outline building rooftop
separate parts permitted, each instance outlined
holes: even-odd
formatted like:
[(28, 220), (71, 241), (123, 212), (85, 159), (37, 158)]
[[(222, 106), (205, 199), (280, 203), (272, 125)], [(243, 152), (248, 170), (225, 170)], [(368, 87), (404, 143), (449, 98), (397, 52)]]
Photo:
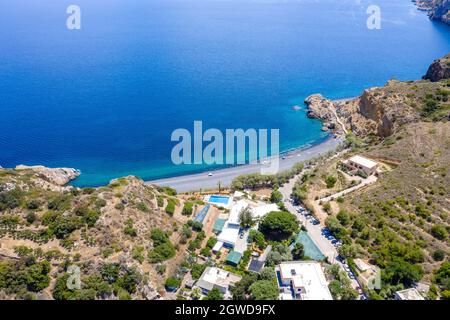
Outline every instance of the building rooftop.
[(283, 262), (278, 266), (281, 278), (283, 281), (290, 280), (293, 287), (297, 289), (301, 287), (301, 300), (332, 300), (331, 294), (328, 288), (328, 285), (320, 263), (307, 261), (294, 261), (292, 262)]
[(256, 207), (252, 208), (252, 214), (253, 218), (260, 218), (264, 216), (270, 212), (275, 211), (279, 211), (278, 205), (276, 204), (265, 204), (267, 205), (263, 205)]
[(234, 224), (238, 225), (240, 224), (239, 217), (240, 211), (244, 208), (248, 206), (248, 204), (247, 202), (243, 200), (239, 200), (231, 207), (230, 214), (228, 219), (228, 223), (230, 224)]
[(410, 289), (407, 289), (395, 292), (395, 295), (401, 300), (424, 300), (424, 299), (420, 294), (417, 289), (413, 288), (408, 288)]
[(227, 289), (230, 285), (240, 281), (241, 277), (219, 268), (213, 267), (207, 267), (198, 281), (196, 285), (201, 288), (208, 290), (212, 290), (216, 286)]
[(215, 223), (213, 227), (213, 231), (216, 232), (221, 232), (226, 222), (226, 220), (224, 219), (218, 219), (220, 218), (216, 219)]
[(239, 236), (239, 227), (235, 225), (231, 225), (227, 222), (222, 230), (222, 232), (218, 235), (217, 240), (224, 243), (229, 244), (233, 246), (235, 245)]
[(227, 256), (226, 258), (226, 262), (233, 265), (238, 265), (241, 259), (242, 255), (241, 253), (234, 251), (230, 251)]
[(366, 168), (370, 168), (369, 169), (373, 168), (378, 165), (377, 162), (371, 160), (365, 157), (358, 155), (354, 155), (356, 156), (353, 156), (348, 160), (354, 163), (358, 164)]

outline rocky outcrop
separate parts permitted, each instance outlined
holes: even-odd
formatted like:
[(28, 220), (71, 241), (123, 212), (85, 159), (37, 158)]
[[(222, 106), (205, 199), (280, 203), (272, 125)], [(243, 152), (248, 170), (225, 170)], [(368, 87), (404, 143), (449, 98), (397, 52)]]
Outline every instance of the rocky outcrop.
[(81, 173), (77, 170), (72, 168), (49, 168), (42, 166), (33, 166), (19, 165), (14, 169), (19, 170), (29, 170), (31, 171), (44, 180), (57, 185), (62, 186), (66, 184), (70, 181), (78, 177)]
[[(345, 131), (350, 130), (358, 136), (366, 136), (369, 134), (373, 134), (383, 137), (389, 136), (395, 132), (397, 128), (406, 123), (417, 121), (420, 117), (418, 111), (410, 106), (407, 96), (402, 94), (397, 91), (398, 81), (390, 81), (383, 87), (378, 87), (365, 90), (361, 96), (357, 98), (344, 101), (331, 101), (318, 94), (313, 95), (307, 98), (305, 102), (308, 107), (307, 112), (308, 117), (315, 118), (322, 120), (326, 126), (336, 128), (336, 133), (342, 133)], [(338, 129), (343, 126), (342, 130)]]
[(450, 54), (449, 54), (444, 57), (440, 59), (435, 60), (430, 66), (426, 74), (423, 78), (434, 82), (450, 78)]
[(430, 19), (440, 21), (450, 25), (450, 0), (417, 0), (414, 1), (420, 10), (427, 11)]

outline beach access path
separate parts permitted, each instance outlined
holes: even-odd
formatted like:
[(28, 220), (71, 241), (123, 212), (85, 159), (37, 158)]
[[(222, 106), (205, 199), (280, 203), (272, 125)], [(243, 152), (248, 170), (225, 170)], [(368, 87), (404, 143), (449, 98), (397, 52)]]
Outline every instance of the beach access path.
[[(219, 181), (222, 187), (226, 187), (230, 185), (233, 179), (241, 175), (261, 172), (264, 164), (248, 164), (210, 171), (212, 176), (207, 175), (209, 172), (187, 175), (169, 178), (150, 181), (146, 181), (146, 184), (152, 184), (160, 186), (166, 186), (174, 188), (179, 192), (184, 192), (213, 189), (217, 189)], [(296, 163), (306, 161), (333, 150), (343, 141), (343, 138), (330, 136), (329, 138), (318, 144), (303, 149), (295, 150), (286, 154), (284, 159), (280, 159), (280, 172), (291, 169)]]

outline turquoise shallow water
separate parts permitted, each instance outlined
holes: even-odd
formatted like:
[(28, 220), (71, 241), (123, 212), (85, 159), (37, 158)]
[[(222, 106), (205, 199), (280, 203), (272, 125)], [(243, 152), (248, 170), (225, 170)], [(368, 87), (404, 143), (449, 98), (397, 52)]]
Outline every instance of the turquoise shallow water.
[(366, 29), (368, 1), (322, 0), (287, 1), (139, 0), (76, 0), (82, 11), (82, 30), (70, 31), (65, 28), (67, 2), (52, 0), (3, 0), (0, 13), (0, 165), (10, 167), (21, 163), (76, 167), (82, 171), (81, 177), (75, 181), (76, 185), (101, 185), (118, 176), (134, 174), (148, 180), (194, 172), (206, 168), (202, 166), (174, 166), (169, 159), (174, 143), (170, 141), (171, 132), (177, 128), (192, 129), (194, 120), (202, 120), (205, 128), (257, 128), (279, 128), (281, 149), (286, 150), (318, 141), (324, 137), (319, 122), (307, 119), (303, 111), (294, 111), (291, 106), (301, 103), (308, 94), (319, 92), (331, 98), (356, 96), (366, 87), (384, 84), (389, 78), (416, 79), (423, 75), (432, 60), (450, 51), (450, 27), (431, 21), (408, 0), (389, 1), (383, 0), (375, 1), (382, 9), (382, 30)]

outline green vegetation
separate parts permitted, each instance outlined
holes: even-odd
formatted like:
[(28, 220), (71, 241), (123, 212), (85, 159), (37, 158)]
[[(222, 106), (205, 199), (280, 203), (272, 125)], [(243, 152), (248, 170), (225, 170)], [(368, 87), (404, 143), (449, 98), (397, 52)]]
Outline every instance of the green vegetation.
[(329, 283), (329, 288), (332, 295), (335, 300), (355, 300), (359, 296), (358, 292), (351, 287), (351, 283), (346, 273), (342, 270), (340, 268), (337, 264), (333, 264), (326, 268), (326, 274), (332, 279)]
[(159, 263), (163, 261), (167, 260), (175, 256), (176, 252), (174, 247), (166, 233), (160, 229), (156, 228), (151, 231), (151, 238), (153, 241), (153, 249), (149, 252), (148, 256), (150, 263)]
[(254, 225), (255, 223), (254, 219), (253, 218), (251, 209), (249, 207), (245, 207), (244, 209), (243, 207), (239, 213), (239, 218), (240, 226), (243, 228), (248, 228)]
[(175, 205), (174, 200), (173, 202), (170, 198), (167, 203), (167, 205), (165, 209), (165, 212), (171, 216), (173, 216), (175, 211)]
[(270, 198), (270, 202), (273, 203), (278, 203), (282, 201), (283, 200), (283, 196), (279, 190), (278, 189), (274, 189), (271, 193)]
[(132, 237), (136, 237), (137, 235), (137, 231), (134, 227), (134, 224), (133, 219), (129, 218), (125, 221), (124, 234), (128, 235)]
[(328, 175), (330, 176), (326, 176), (325, 181), (327, 188), (330, 189), (334, 187), (337, 181), (337, 178), (334, 176)]
[(304, 165), (301, 163), (296, 163), (292, 169), (280, 173), (275, 175), (251, 174), (242, 175), (237, 177), (232, 181), (231, 185), (231, 189), (236, 190), (250, 189), (265, 188), (271, 188), (275, 186), (281, 186), (296, 175), (300, 173), (303, 169)]
[(262, 220), (260, 224), (260, 228), (261, 232), (265, 235), (267, 239), (278, 241), (283, 240), (288, 238), (295, 232), (299, 229), (297, 218), (289, 212), (281, 211), (277, 211), (268, 213)]
[(182, 210), (182, 215), (189, 216), (193, 214), (193, 203), (191, 202), (185, 202), (185, 203)]
[(223, 296), (219, 289), (215, 288), (213, 288), (213, 289), (209, 291), (207, 295), (204, 299), (205, 300), (223, 300)]
[(259, 280), (254, 283), (250, 286), (249, 290), (252, 296), (255, 300), (277, 300), (278, 298), (278, 287), (276, 283), (276, 279), (275, 281), (271, 280)]

